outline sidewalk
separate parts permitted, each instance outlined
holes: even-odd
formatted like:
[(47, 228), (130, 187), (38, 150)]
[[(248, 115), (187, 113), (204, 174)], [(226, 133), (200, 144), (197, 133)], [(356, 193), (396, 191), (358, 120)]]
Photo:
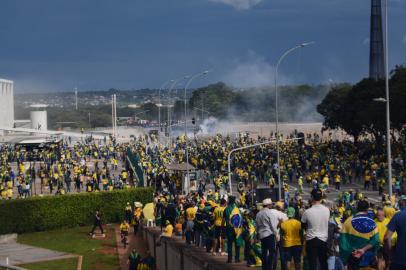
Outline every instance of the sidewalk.
[(128, 239), (129, 243), (125, 249), (122, 243), (121, 244), (121, 239), (119, 226), (118, 224), (115, 228), (116, 239), (118, 256), (119, 256), (120, 265), (121, 269), (128, 269), (127, 261), (130, 253), (135, 248), (138, 253), (143, 257), (146, 255), (146, 252), (148, 248), (147, 244), (143, 238), (142, 235), (141, 227), (140, 229), (136, 236), (135, 237), (132, 228), (132, 226), (130, 231), (127, 239)]
[(5, 242), (0, 243), (0, 262), (5, 263), (7, 257), (9, 260), (9, 264), (14, 265), (26, 264), (31, 263), (43, 261), (48, 261), (57, 260), (76, 257), (77, 256), (67, 253), (54, 251), (46, 249), (20, 244), (16, 242), (16, 237), (12, 237), (12, 238)]

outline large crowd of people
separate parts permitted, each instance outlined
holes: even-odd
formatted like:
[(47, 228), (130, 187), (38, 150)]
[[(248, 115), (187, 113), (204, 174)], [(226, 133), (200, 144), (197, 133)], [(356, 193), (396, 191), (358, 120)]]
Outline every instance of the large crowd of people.
[[(385, 156), (374, 141), (366, 140), (360, 142), (323, 140), (316, 136), (308, 136), (306, 144), (287, 139), (281, 143), (280, 169), (284, 195), (282, 199), (274, 201), (270, 198), (259, 201), (254, 189), (259, 186), (274, 188), (278, 178), (275, 142), (235, 153), (232, 160), (232, 182), (237, 184), (238, 194), (230, 194), (227, 169), (227, 156), (232, 149), (268, 141), (273, 138), (259, 138), (255, 140), (246, 135), (233, 139), (219, 135), (214, 138), (188, 142), (189, 161), (200, 172), (196, 191), (186, 193), (182, 187), (183, 176), (170, 173), (164, 166), (171, 162), (186, 162), (185, 141), (181, 135), (170, 147), (164, 147), (151, 140), (140, 139), (133, 147), (139, 153), (150, 184), (156, 186), (156, 220), (162, 231), (162, 237), (184, 236), (186, 244), (203, 247), (214, 255), (226, 256), (228, 264), (242, 262), (241, 255), (248, 266), (255, 266), (267, 269), (360, 269), (405, 269), (406, 263), (399, 254), (406, 251), (404, 214), (406, 198), (403, 194), (405, 148), (402, 141), (394, 141), (393, 184), (394, 195), (390, 198), (387, 193), (387, 165)], [(381, 202), (371, 201), (363, 191), (374, 191), (380, 195)], [(311, 189), (311, 200), (302, 200), (304, 185)], [(328, 195), (331, 188), (341, 193), (330, 201)], [(355, 190), (341, 188), (347, 184), (358, 184), (359, 188)], [(213, 189), (205, 187), (213, 184)]]
[(204, 248), (215, 256), (224, 256), (227, 263), (240, 263), (243, 259), (249, 267), (261, 267), (265, 270), (276, 269), (297, 269), (390, 269), (405, 269), (406, 265), (403, 255), (406, 249), (405, 233), (406, 227), (406, 196), (401, 195), (393, 206), (388, 200), (381, 205), (369, 202), (367, 197), (351, 196), (348, 201), (331, 202), (321, 189), (316, 187), (311, 192), (311, 199), (306, 202), (294, 199), (287, 204), (283, 201), (273, 201), (268, 197), (249, 208), (233, 195), (226, 195), (218, 200), (209, 192), (205, 192), (201, 197), (197, 191), (184, 196), (173, 196), (168, 193), (161, 193), (156, 198), (156, 220), (162, 231), (161, 237), (183, 236), (187, 245), (193, 245)]
[(79, 142), (70, 146), (67, 141), (47, 145), (31, 151), (21, 146), (0, 145), (0, 195), (2, 199), (23, 198), (35, 195), (52, 194), (61, 195), (71, 192), (94, 192), (125, 188), (134, 185), (132, 171), (125, 166), (125, 154), (127, 145), (111, 143), (109, 144), (97, 144), (93, 142)]
[[(175, 235), (184, 237), (186, 244), (202, 247), (215, 256), (225, 256), (228, 263), (237, 263), (244, 260), (248, 266), (256, 266), (266, 270), (275, 269), (360, 269), (405, 269), (406, 263), (400, 254), (406, 252), (404, 211), (406, 203), (403, 187), (405, 178), (405, 144), (400, 138), (393, 141), (393, 197), (388, 196), (388, 174), (386, 157), (381, 145), (370, 139), (354, 142), (347, 140), (340, 141), (323, 138), (315, 134), (305, 136), (306, 143), (295, 139), (298, 133), (280, 139), (280, 161), (278, 166), (275, 136), (253, 138), (246, 133), (235, 137), (218, 135), (210, 137), (185, 140), (184, 135), (164, 145), (153, 135), (141, 136), (127, 143), (115, 143), (97, 144), (93, 142), (80, 142), (75, 144), (61, 143), (49, 146), (37, 151), (35, 161), (25, 149), (3, 145), (0, 149), (0, 190), (2, 199), (23, 198), (32, 195), (36, 180), (40, 181), (41, 193), (44, 189), (53, 194), (63, 194), (69, 192), (96, 192), (129, 187), (135, 185), (134, 174), (126, 162), (127, 148), (137, 155), (146, 180), (146, 185), (154, 187), (155, 221), (163, 232), (157, 244), (164, 238)], [(262, 198), (256, 193), (257, 187), (277, 188), (279, 178), (281, 180), (282, 198)], [(185, 172), (168, 168), (173, 164), (183, 164), (188, 160), (193, 167), (192, 172), (194, 185), (185, 186)], [(134, 224), (133, 213), (129, 211), (122, 226), (128, 232), (131, 223), (136, 234), (141, 215)], [(232, 149), (254, 145), (258, 146), (234, 152), (231, 158), (231, 172), (228, 174), (228, 155)], [(367, 199), (365, 191), (380, 195), (380, 202)], [(336, 197), (329, 199), (329, 193), (333, 190), (340, 194)], [(346, 188), (348, 184), (358, 186), (355, 190)], [(17, 189), (17, 195), (13, 197), (13, 189)]]

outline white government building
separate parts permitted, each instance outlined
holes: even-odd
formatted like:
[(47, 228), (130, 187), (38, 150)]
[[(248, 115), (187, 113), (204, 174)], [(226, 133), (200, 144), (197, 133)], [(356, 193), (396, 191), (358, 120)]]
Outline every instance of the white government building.
[(1, 79), (0, 77), (0, 127), (12, 128), (14, 125), (14, 101), (13, 96), (14, 88), (13, 90), (14, 82), (10, 80)]

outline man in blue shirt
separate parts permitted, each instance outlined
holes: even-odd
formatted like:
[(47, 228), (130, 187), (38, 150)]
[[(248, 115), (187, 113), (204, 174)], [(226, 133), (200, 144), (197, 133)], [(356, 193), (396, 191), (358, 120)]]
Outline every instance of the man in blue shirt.
[(397, 242), (392, 258), (390, 270), (406, 270), (406, 255), (405, 257), (406, 251), (406, 195), (401, 195), (399, 202), (399, 206), (401, 211), (395, 214), (387, 226), (387, 231), (384, 237), (385, 247), (389, 255), (390, 253), (392, 244), (391, 243), (391, 239), (394, 232), (396, 232), (398, 236)]

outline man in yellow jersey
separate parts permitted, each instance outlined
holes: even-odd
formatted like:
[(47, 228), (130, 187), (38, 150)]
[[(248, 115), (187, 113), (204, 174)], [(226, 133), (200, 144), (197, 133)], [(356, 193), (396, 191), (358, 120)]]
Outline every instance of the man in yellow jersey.
[(120, 230), (122, 239), (124, 236), (128, 236), (128, 234), (130, 227), (129, 223), (125, 220), (123, 220), (123, 221), (120, 225)]
[(186, 242), (189, 246), (190, 245), (193, 238), (194, 223), (195, 217), (196, 219), (197, 208), (193, 202), (191, 202), (188, 207), (187, 207), (185, 212), (186, 218), (185, 234)]
[(156, 245), (159, 246), (161, 245), (161, 242), (162, 238), (171, 238), (173, 234), (174, 227), (173, 226), (169, 220), (166, 220), (166, 225), (163, 231), (159, 237), (158, 241), (157, 241)]
[(389, 261), (389, 257), (385, 249), (383, 248), (384, 244), (384, 236), (387, 230), (387, 224), (389, 223), (390, 219), (385, 217), (385, 214), (382, 207), (381, 209), (380, 207), (377, 209), (375, 222), (378, 230), (379, 236), (379, 248), (377, 253), (378, 257), (378, 265), (379, 269), (387, 269), (387, 264)]
[(286, 263), (286, 269), (290, 270), (294, 268), (291, 265), (292, 258), (295, 266), (294, 269), (296, 270), (301, 270), (301, 262), (302, 240), (302, 233), (301, 222), (294, 218), (295, 216), (295, 209), (292, 207), (288, 207), (287, 212), (288, 220), (281, 223), (280, 227), (282, 235), (282, 248), (284, 256), (284, 260)]
[(221, 253), (222, 256), (224, 253), (224, 246), (225, 228), (222, 223), (224, 212), (224, 210), (226, 206), (226, 200), (222, 199), (221, 198), (220, 205), (221, 206), (216, 207), (213, 212), (215, 229), (214, 236), (215, 236), (214, 240), (213, 249), (213, 255), (217, 255), (216, 254), (217, 251)]

